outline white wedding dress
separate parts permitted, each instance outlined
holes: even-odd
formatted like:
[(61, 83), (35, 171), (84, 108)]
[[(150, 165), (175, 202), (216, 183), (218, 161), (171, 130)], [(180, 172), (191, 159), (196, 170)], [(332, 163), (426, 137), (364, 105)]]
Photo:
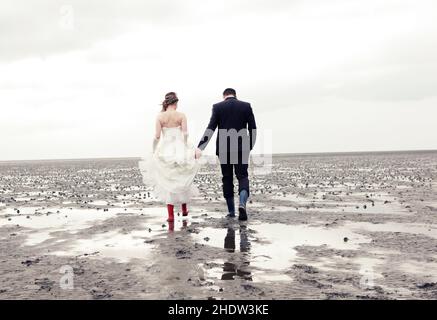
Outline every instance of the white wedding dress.
[(185, 137), (180, 126), (178, 127), (163, 127), (160, 139), (153, 153), (139, 162), (139, 167), (143, 178), (143, 182), (147, 185), (153, 187), (153, 192), (156, 197), (167, 204), (176, 204), (189, 203), (192, 197), (198, 195), (198, 189), (194, 186), (193, 181), (199, 168), (199, 161), (195, 159), (195, 148), (189, 141), (185, 141)]

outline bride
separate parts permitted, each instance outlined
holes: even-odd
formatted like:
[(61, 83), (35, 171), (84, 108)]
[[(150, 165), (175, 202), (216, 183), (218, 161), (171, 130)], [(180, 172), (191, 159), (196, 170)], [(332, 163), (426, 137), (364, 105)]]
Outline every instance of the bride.
[(170, 92), (165, 95), (165, 99), (162, 104), (162, 110), (157, 117), (155, 127), (155, 135), (153, 143), (153, 153), (148, 159), (142, 160), (139, 164), (144, 183), (153, 187), (155, 196), (167, 204), (168, 216), (167, 222), (174, 223), (174, 205), (181, 205), (182, 213), (184, 217), (188, 216), (188, 209), (187, 204), (192, 197), (197, 194), (197, 189), (193, 184), (194, 178), (199, 168), (199, 161), (195, 159), (196, 153), (196, 149), (188, 140), (187, 120), (185, 114), (177, 110), (179, 100), (175, 92)]

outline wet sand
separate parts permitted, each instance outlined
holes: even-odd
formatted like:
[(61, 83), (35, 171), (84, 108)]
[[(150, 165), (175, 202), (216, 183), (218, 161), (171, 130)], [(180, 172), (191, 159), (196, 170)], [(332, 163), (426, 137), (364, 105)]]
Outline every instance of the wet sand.
[(166, 211), (142, 183), (136, 159), (6, 162), (0, 162), (0, 299), (341, 299), (437, 299), (437, 152), (275, 156), (270, 172), (255, 169), (251, 174), (251, 193), (248, 222), (226, 219), (225, 204), (221, 196), (221, 178), (218, 166), (205, 165), (195, 180), (202, 194), (192, 202), (188, 219), (178, 215), (174, 226), (166, 223)]

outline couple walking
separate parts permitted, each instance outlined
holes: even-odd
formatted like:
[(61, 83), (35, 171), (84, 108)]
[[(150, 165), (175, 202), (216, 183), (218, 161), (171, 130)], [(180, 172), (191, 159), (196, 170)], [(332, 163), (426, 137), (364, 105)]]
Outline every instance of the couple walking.
[(247, 221), (247, 213), (246, 204), (250, 193), (248, 173), (249, 155), (255, 143), (256, 137), (256, 122), (250, 103), (238, 100), (234, 89), (228, 88), (223, 91), (223, 101), (213, 105), (211, 119), (196, 149), (189, 141), (188, 136), (187, 119), (184, 113), (178, 111), (178, 98), (175, 92), (167, 93), (162, 104), (162, 111), (157, 117), (155, 125), (155, 135), (153, 145), (153, 153), (150, 158), (140, 162), (140, 169), (145, 183), (153, 186), (155, 195), (167, 205), (169, 223), (174, 221), (174, 205), (181, 205), (183, 217), (188, 215), (188, 209), (187, 204), (197, 191), (193, 181), (200, 166), (199, 159), (217, 128), (216, 153), (219, 159), (222, 174), (223, 194), (227, 204), (228, 212), (228, 217), (235, 217), (234, 186), (234, 172), (238, 181), (239, 205), (239, 220)]

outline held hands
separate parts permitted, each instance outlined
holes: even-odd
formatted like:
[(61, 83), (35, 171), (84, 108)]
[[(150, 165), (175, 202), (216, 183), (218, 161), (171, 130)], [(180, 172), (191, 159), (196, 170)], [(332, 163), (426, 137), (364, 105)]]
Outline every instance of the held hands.
[(202, 150), (198, 148), (196, 148), (195, 153), (195, 159), (199, 159), (200, 158), (202, 154)]

